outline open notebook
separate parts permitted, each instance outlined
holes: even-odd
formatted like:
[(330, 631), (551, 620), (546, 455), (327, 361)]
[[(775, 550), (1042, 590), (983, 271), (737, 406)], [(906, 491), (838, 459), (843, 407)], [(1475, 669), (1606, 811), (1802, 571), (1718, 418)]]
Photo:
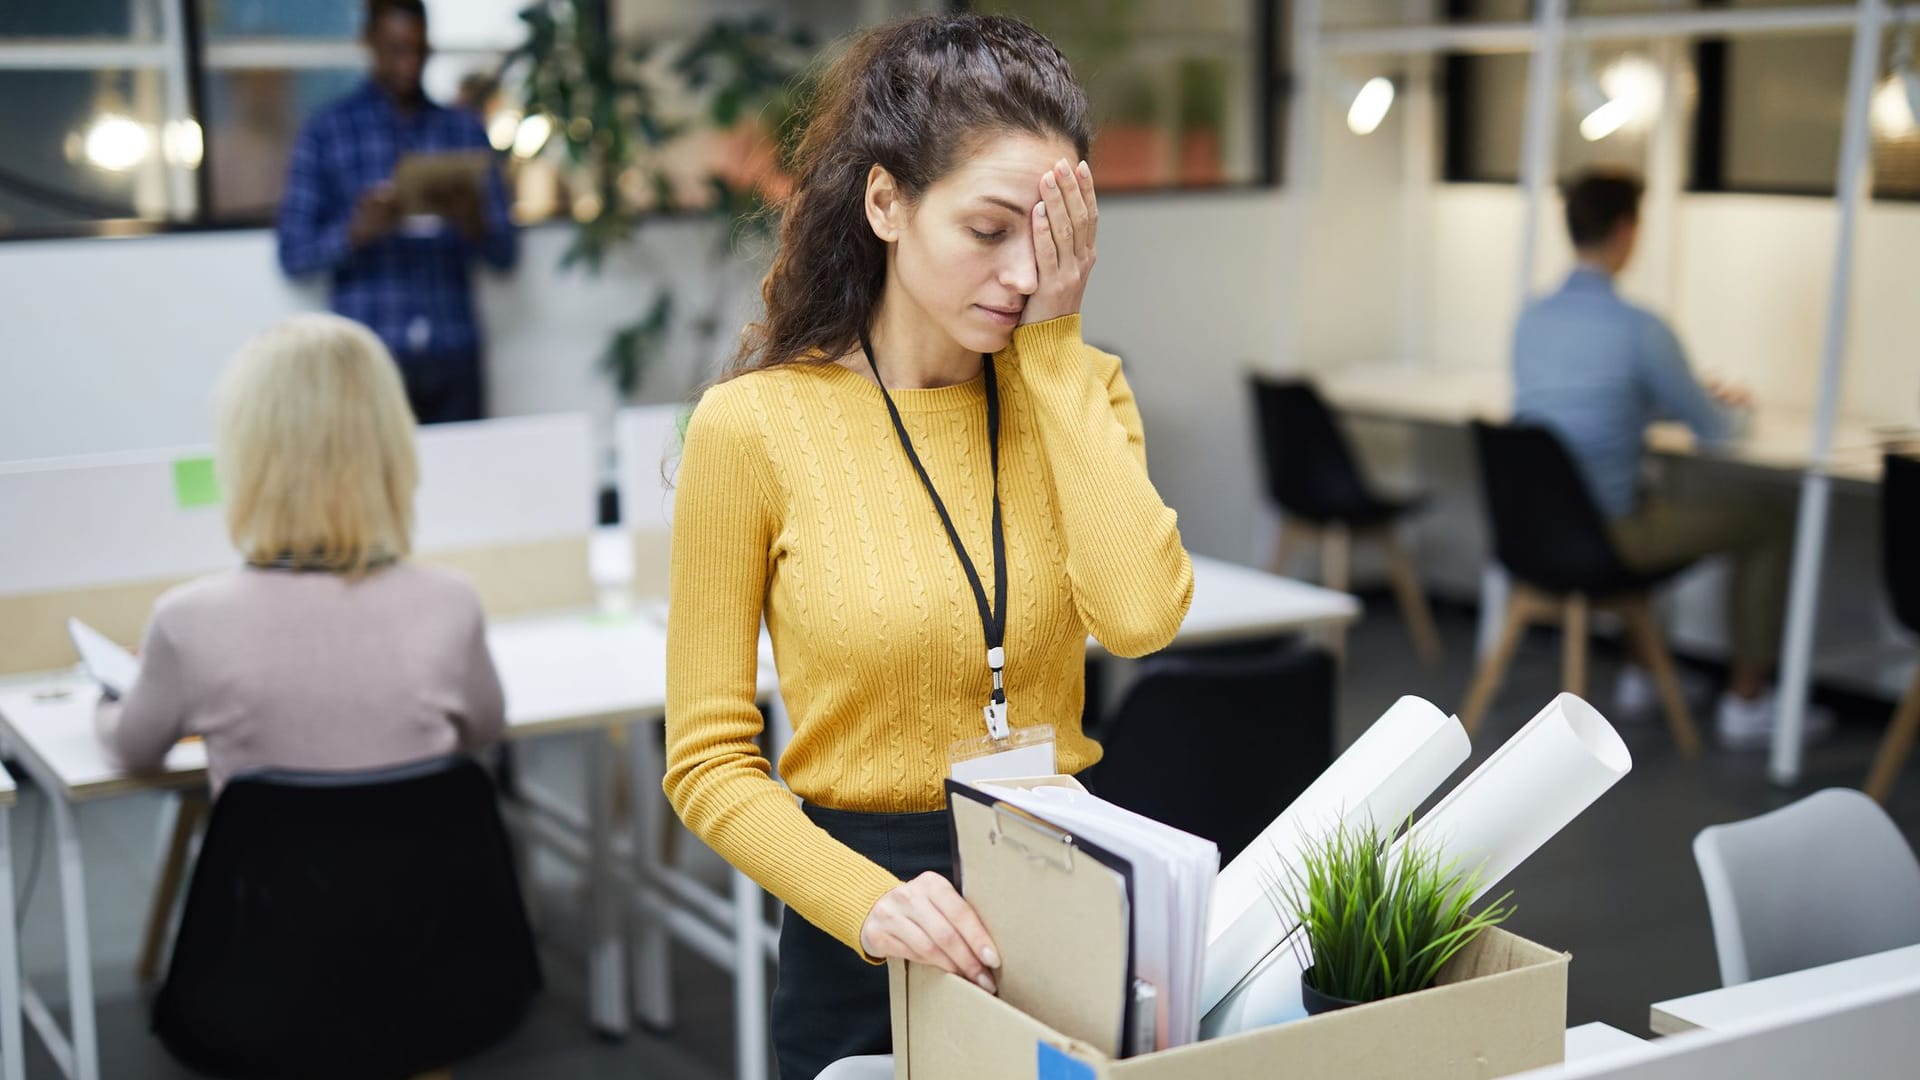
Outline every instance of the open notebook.
[(140, 663), (133, 654), (78, 618), (68, 618), (68, 632), (85, 670), (98, 683), (109, 698), (119, 699), (130, 689), (139, 673)]

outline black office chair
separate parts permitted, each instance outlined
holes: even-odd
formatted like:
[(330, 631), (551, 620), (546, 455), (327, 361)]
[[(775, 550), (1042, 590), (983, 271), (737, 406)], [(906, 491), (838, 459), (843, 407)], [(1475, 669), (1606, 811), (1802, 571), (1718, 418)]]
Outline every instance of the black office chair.
[[(1881, 500), (1883, 568), (1896, 618), (1910, 631), (1920, 635), (1920, 459), (1889, 453), (1885, 458)], [(1898, 707), (1871, 769), (1865, 791), (1883, 804), (1894, 787), (1910, 753), (1920, 724), (1920, 671)]]
[(1263, 656), (1232, 658), (1160, 656), (1146, 662), (1138, 680), (1129, 690), (1106, 734), (1104, 756), (1092, 780), (1102, 799), (1219, 843), (1223, 863), (1238, 854), (1331, 764), (1333, 757), (1334, 663), (1326, 651), (1290, 643)]
[(368, 774), (266, 772), (234, 778), (214, 804), (166, 977), (154, 1006), (153, 1030), (173, 1055), (197, 1071), (220, 1077), (278, 1078), (407, 1077), (450, 1065), (502, 1039), (517, 1027), (541, 985), (540, 970), (490, 779), (472, 760), (456, 756)]
[(1395, 535), (1396, 522), (1421, 506), (1424, 499), (1386, 499), (1374, 493), (1364, 479), (1349, 446), (1326, 405), (1309, 382), (1252, 377), (1269, 495), (1283, 513), (1283, 524), (1270, 569), (1283, 574), (1303, 545), (1319, 545), (1323, 582), (1330, 588), (1347, 591), (1351, 540), (1372, 538), (1383, 546), (1398, 602), (1423, 662), (1436, 663), (1443, 650), (1410, 557)]
[(1685, 756), (1698, 755), (1699, 738), (1650, 603), (1651, 588), (1687, 567), (1685, 562), (1644, 574), (1628, 568), (1615, 551), (1608, 526), (1577, 467), (1558, 437), (1544, 427), (1520, 425), (1508, 427), (1475, 422), (1472, 427), (1497, 560), (1511, 576), (1512, 586), (1499, 644), (1477, 671), (1459, 716), (1469, 732), (1476, 731), (1528, 626), (1538, 621), (1563, 625), (1563, 690), (1584, 696), (1589, 612), (1597, 610), (1619, 614), (1656, 682), (1674, 739)]

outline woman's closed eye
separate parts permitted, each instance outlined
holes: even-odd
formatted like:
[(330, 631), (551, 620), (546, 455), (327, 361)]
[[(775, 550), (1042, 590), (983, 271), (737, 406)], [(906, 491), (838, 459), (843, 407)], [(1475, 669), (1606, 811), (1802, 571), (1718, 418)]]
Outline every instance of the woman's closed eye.
[(1007, 230), (1003, 228), (988, 232), (976, 228), (968, 227), (967, 231), (977, 240), (986, 243), (998, 242), (1006, 237)]

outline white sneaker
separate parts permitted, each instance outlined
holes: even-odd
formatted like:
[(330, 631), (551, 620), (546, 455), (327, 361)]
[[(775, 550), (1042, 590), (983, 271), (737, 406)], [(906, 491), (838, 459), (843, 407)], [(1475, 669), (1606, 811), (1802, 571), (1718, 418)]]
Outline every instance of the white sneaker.
[(1650, 718), (1659, 705), (1657, 686), (1650, 671), (1638, 665), (1627, 663), (1621, 665), (1616, 678), (1613, 693), (1613, 705), (1618, 718), (1623, 721), (1644, 722)]
[[(1613, 693), (1613, 706), (1619, 720), (1626, 722), (1645, 722), (1655, 719), (1662, 706), (1657, 684), (1650, 670), (1637, 664), (1624, 661), (1617, 672)], [(1705, 684), (1691, 669), (1679, 669), (1676, 674), (1683, 698), (1691, 705), (1705, 699), (1707, 688)]]
[[(1755, 699), (1741, 699), (1729, 693), (1722, 693), (1717, 710), (1716, 726), (1720, 743), (1729, 749), (1746, 750), (1765, 748), (1770, 745), (1778, 711), (1775, 692), (1770, 689)], [(1803, 746), (1823, 741), (1832, 734), (1833, 717), (1829, 709), (1809, 703), (1803, 715)]]

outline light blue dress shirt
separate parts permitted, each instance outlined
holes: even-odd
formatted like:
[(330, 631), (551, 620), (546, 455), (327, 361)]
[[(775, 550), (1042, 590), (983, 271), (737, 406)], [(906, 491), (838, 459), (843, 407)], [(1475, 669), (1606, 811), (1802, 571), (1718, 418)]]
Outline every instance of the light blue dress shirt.
[(1630, 514), (1636, 507), (1646, 427), (1657, 419), (1676, 419), (1685, 423), (1703, 443), (1721, 442), (1731, 434), (1730, 421), (1693, 376), (1677, 337), (1659, 317), (1620, 298), (1607, 274), (1584, 266), (1573, 272), (1558, 291), (1530, 303), (1519, 318), (1513, 344), (1515, 421), (1539, 423), (1554, 430), (1568, 447), (1602, 512), (1612, 519)]

